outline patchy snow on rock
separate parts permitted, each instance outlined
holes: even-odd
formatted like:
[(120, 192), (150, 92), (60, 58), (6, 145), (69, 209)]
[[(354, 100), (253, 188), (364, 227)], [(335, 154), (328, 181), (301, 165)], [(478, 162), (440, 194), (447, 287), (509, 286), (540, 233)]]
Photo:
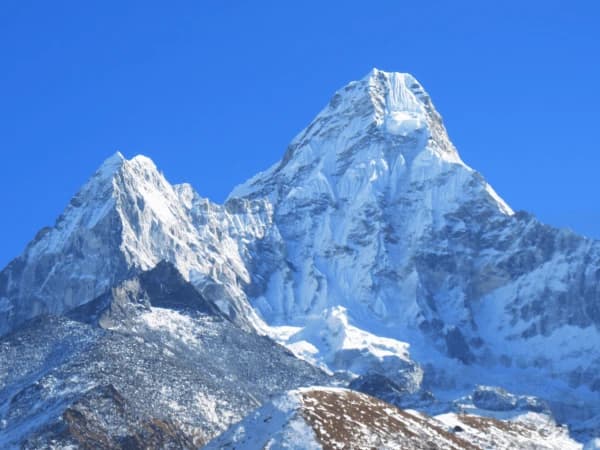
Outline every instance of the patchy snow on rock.
[(140, 320), (152, 330), (166, 333), (188, 346), (201, 345), (201, 334), (206, 336), (206, 333), (215, 333), (208, 327), (199, 327), (197, 322), (187, 315), (177, 311), (161, 308), (152, 307), (149, 311), (142, 313)]
[(207, 445), (206, 449), (223, 449), (256, 450), (266, 448), (314, 449), (331, 448), (359, 448), (396, 449), (400, 448), (423, 449), (478, 449), (465, 441), (441, 428), (433, 421), (415, 413), (405, 412), (372, 397), (344, 389), (314, 387), (290, 392), (259, 409), (238, 424), (232, 426), (228, 431)]
[(581, 444), (570, 437), (567, 429), (555, 423), (553, 419), (547, 415), (530, 412), (502, 419), (468, 414), (449, 413), (434, 417), (456, 434), (479, 448), (486, 449), (507, 449), (554, 450), (578, 450), (582, 448)]

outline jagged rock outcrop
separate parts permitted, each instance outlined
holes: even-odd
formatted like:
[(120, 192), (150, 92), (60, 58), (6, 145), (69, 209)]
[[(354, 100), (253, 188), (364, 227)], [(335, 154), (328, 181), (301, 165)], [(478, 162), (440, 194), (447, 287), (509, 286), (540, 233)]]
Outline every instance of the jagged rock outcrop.
[(156, 268), (125, 280), (101, 297), (72, 311), (68, 316), (41, 315), (0, 339), (0, 447), (47, 448), (52, 443), (60, 448), (71, 444), (84, 448), (191, 448), (190, 443), (199, 446), (251, 411), (272, 396), (294, 387), (328, 383), (330, 379), (323, 372), (296, 358), (287, 350), (267, 337), (239, 328), (209, 300), (204, 298), (170, 263), (161, 263)]

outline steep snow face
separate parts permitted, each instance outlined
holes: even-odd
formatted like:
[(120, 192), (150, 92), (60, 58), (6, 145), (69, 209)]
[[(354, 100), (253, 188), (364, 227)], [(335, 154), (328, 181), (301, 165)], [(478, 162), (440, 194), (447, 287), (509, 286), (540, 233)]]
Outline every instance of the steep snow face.
[(274, 205), (276, 225), (286, 248), (286, 257), (275, 266), (283, 266), (273, 274), (264, 273), (263, 295), (256, 296), (255, 303), (270, 323), (286, 323), (291, 319), (317, 314), (332, 305), (343, 305), (355, 316), (375, 317), (393, 325), (415, 324), (415, 315), (423, 309), (419, 304), (420, 279), (412, 258), (432, 233), (441, 232), (448, 222), (444, 217), (470, 202), (489, 215), (500, 220), (510, 216), (512, 211), (480, 176), (462, 162), (447, 136), (440, 118), (425, 91), (414, 78), (406, 74), (389, 74), (375, 69), (363, 80), (351, 83), (336, 93), (330, 103), (290, 145), (284, 158), (279, 164), (234, 190), (229, 199), (266, 198)]
[[(396, 197), (407, 187), (407, 181), (421, 182), (434, 178), (458, 164), (469, 174), (474, 173), (462, 161), (447, 135), (440, 116), (422, 86), (409, 74), (387, 73), (374, 69), (368, 76), (359, 81), (350, 83), (334, 95), (327, 107), (320, 112), (312, 123), (293, 140), (281, 162), (234, 189), (229, 198), (267, 196), (274, 204), (315, 195), (320, 194), (330, 199), (341, 200), (367, 196), (374, 191), (388, 191), (387, 196)], [(477, 179), (493, 198), (498, 208), (508, 214), (513, 212), (482, 179)], [(457, 192), (449, 192), (445, 199), (451, 199)]]
[[(248, 296), (280, 340), (309, 359), (327, 361), (330, 368), (343, 366), (346, 344), (332, 345), (331, 339), (321, 340), (322, 324), (331, 325), (332, 312), (342, 308), (347, 319), (338, 335), (349, 336), (356, 330), (364, 331), (357, 357), (382, 361), (375, 350), (380, 337), (411, 343), (396, 353), (398, 363), (389, 375), (397, 375), (402, 360), (416, 359), (421, 365), (436, 368), (426, 381), (451, 385), (465, 383), (459, 367), (474, 363), (518, 370), (532, 368), (568, 381), (574, 386), (583, 384), (600, 390), (600, 378), (593, 374), (600, 366), (599, 353), (591, 348), (600, 342), (600, 244), (544, 225), (525, 213), (515, 214), (483, 178), (460, 159), (427, 93), (412, 76), (373, 70), (368, 76), (339, 90), (313, 122), (292, 141), (282, 161), (233, 190), (228, 202), (260, 199), (273, 205), (273, 228), (258, 245)], [(582, 359), (577, 345), (564, 345), (568, 342), (590, 342), (590, 355)]]
[[(276, 226), (286, 252), (279, 261), (264, 265), (266, 270), (256, 277), (257, 283), (263, 282), (253, 295), (255, 304), (271, 324), (301, 324), (332, 306), (344, 306), (361, 327), (371, 329), (377, 323), (394, 330), (391, 336), (400, 337), (397, 330), (418, 324), (420, 316), (437, 306), (428, 297), (434, 292), (425, 292), (416, 256), (424, 249), (434, 233), (442, 233), (448, 225), (447, 215), (457, 212), (469, 203), (493, 220), (506, 220), (513, 212), (479, 175), (463, 163), (448, 138), (440, 117), (421, 85), (409, 74), (387, 73), (375, 69), (364, 79), (351, 83), (334, 95), (330, 103), (302, 133), (293, 140), (282, 162), (233, 190), (229, 201), (245, 198), (266, 198), (274, 205)], [(451, 322), (469, 319), (462, 310), (444, 300), (440, 306), (447, 314), (456, 315)], [(453, 302), (461, 303), (460, 295), (454, 295)]]
[(233, 213), (198, 196), (189, 185), (171, 186), (151, 160), (141, 155), (127, 161), (119, 152), (106, 161), (73, 199), (52, 228), (42, 230), (21, 256), (13, 261), (0, 275), (0, 334), (6, 333), (24, 321), (41, 313), (61, 313), (93, 299), (130, 274), (149, 269), (164, 260), (171, 262), (208, 297), (216, 302), (231, 317), (245, 328), (259, 328), (263, 325), (247, 302), (242, 287), (250, 278), (238, 240), (261, 239), (268, 221), (269, 212), (264, 203), (243, 201), (237, 202), (244, 207)]

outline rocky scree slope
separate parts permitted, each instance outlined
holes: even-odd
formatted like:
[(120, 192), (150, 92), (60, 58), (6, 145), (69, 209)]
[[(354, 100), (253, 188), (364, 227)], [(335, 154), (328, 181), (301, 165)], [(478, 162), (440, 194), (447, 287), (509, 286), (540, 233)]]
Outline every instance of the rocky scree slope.
[(267, 337), (243, 330), (231, 322), (211, 301), (206, 299), (168, 263), (160, 263), (156, 268), (125, 280), (97, 299), (71, 311), (65, 316), (41, 315), (0, 339), (0, 448), (84, 448), (107, 449), (136, 448), (197, 448), (273, 396), (291, 388), (330, 382), (325, 374), (293, 356), (290, 352)]

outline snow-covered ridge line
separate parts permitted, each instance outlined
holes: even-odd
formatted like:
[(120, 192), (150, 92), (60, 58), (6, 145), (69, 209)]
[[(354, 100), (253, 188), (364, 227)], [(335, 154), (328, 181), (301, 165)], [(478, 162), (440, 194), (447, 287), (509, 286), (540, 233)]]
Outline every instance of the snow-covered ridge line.
[[(560, 403), (564, 417), (570, 417), (567, 405), (585, 404), (585, 421), (595, 416), (600, 388), (600, 243), (545, 226), (526, 213), (514, 213), (482, 177), (461, 160), (427, 92), (412, 76), (375, 70), (339, 90), (309, 126), (294, 138), (281, 161), (235, 189), (223, 206), (200, 197), (189, 184), (172, 186), (149, 159), (140, 155), (127, 161), (120, 153), (110, 157), (72, 200), (53, 228), (40, 232), (21, 256), (0, 273), (0, 335), (45, 312), (60, 314), (96, 298), (124, 278), (169, 260), (196, 289), (241, 327), (268, 333), (302, 357), (351, 379), (375, 370), (409, 391), (471, 392), (473, 383), (504, 386), (522, 394), (532, 393)], [(539, 376), (549, 380), (543, 391), (538, 385)]]
[(263, 202), (238, 202), (238, 210), (214, 204), (202, 198), (188, 185), (172, 186), (147, 156), (139, 155), (127, 160), (118, 152), (107, 159), (73, 198), (54, 226), (43, 230), (27, 247), (25, 252), (0, 273), (0, 298), (5, 298), (0, 316), (0, 334), (10, 331), (24, 321), (41, 313), (59, 314), (96, 298), (129, 274), (150, 269), (163, 260), (172, 262), (182, 274), (208, 296), (212, 296), (224, 311), (245, 328), (261, 329), (263, 325), (247, 302), (242, 286), (251, 282), (244, 258), (246, 249), (239, 243), (260, 238), (268, 223), (269, 207)]

